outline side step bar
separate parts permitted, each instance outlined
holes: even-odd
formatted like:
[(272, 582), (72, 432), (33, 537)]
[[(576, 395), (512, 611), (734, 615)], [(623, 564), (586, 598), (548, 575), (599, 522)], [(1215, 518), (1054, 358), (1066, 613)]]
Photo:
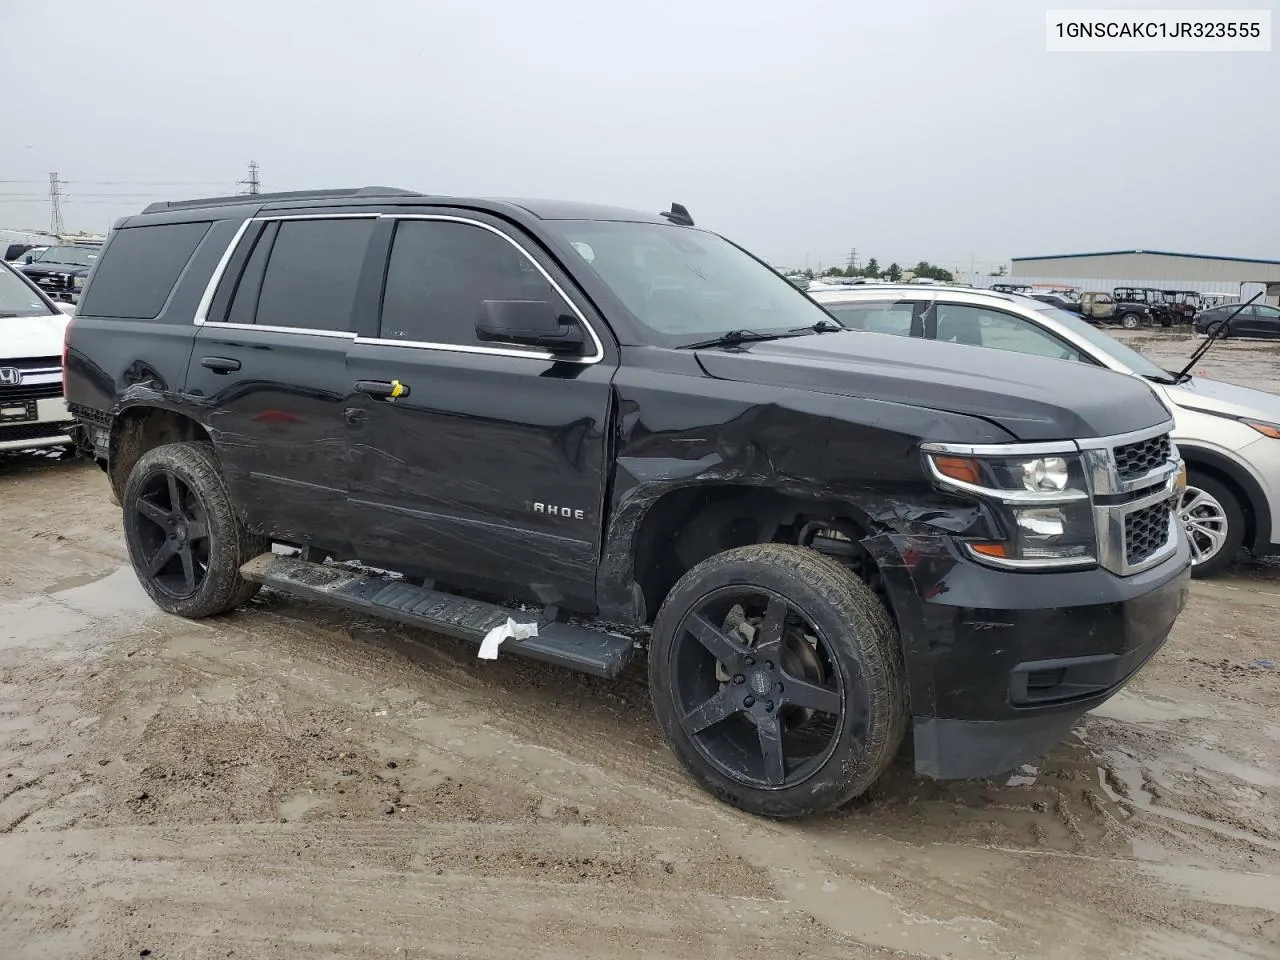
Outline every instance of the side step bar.
[(491, 629), (505, 623), (509, 616), (517, 622), (538, 621), (538, 635), (524, 640), (504, 639), (499, 653), (524, 656), (606, 678), (616, 678), (635, 655), (634, 640), (587, 627), (551, 621), (532, 614), (350, 570), (340, 566), (320, 564), (266, 552), (245, 563), (239, 572), (246, 579), (298, 597), (335, 604), (358, 612), (393, 620), (478, 644)]

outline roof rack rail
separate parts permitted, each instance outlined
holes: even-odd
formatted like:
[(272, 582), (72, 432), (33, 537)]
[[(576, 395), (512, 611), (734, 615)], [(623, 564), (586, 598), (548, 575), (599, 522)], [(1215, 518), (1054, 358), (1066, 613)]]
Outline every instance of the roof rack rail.
[(374, 196), (419, 196), (417, 192), (401, 188), (377, 186), (366, 186), (358, 188), (344, 188), (253, 194), (244, 194), (173, 201), (158, 201), (147, 206), (141, 213), (146, 214), (158, 212), (206, 207), (235, 205), (249, 203), (265, 203), (277, 201), (302, 200)]

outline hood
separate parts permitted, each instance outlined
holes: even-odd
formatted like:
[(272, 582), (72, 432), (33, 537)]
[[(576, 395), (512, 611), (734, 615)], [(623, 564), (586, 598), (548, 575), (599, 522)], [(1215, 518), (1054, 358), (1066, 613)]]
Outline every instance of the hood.
[(1171, 401), (1182, 407), (1233, 417), (1246, 417), (1280, 424), (1280, 396), (1260, 390), (1200, 377), (1193, 377), (1184, 383), (1166, 386), (1165, 390)]
[(1043, 358), (982, 347), (882, 334), (849, 331), (753, 343), (730, 349), (717, 348), (698, 351), (698, 358), (707, 374), (715, 378), (873, 399), (979, 417), (998, 425), (1020, 440), (1041, 441), (1109, 436), (1143, 429), (1171, 420), (1170, 412), (1144, 381), (1079, 362)]
[(4, 365), (4, 361), (35, 357), (52, 357), (61, 355), (65, 328), (70, 317), (60, 313), (56, 315), (19, 317), (0, 317), (0, 366)]
[(53, 274), (65, 274), (71, 276), (86, 275), (92, 267), (81, 265), (60, 263), (52, 261), (39, 261), (31, 264), (23, 264), (19, 267), (27, 276), (43, 276)]

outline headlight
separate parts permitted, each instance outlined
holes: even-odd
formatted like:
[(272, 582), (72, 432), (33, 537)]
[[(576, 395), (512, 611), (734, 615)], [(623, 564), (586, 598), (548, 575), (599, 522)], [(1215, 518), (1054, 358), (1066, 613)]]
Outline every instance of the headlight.
[(1084, 567), (1097, 563), (1097, 540), (1089, 491), (1080, 454), (1072, 452), (1055, 452), (1044, 454), (1031, 450), (1025, 455), (960, 455), (939, 445), (925, 445), (925, 458), (932, 475), (941, 488), (976, 496), (989, 506), (1003, 535), (998, 540), (964, 543), (969, 553), (982, 562), (1013, 569)]
[(78, 275), (72, 278), (72, 288), (75, 290), (80, 290), (83, 288), (85, 281), (85, 276), (81, 275)]

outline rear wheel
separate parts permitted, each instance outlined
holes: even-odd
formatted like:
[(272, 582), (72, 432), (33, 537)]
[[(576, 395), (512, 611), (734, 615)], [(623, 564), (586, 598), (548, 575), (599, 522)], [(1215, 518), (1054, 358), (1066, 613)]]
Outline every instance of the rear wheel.
[(269, 540), (248, 533), (236, 514), (211, 446), (198, 443), (174, 443), (154, 448), (139, 458), (126, 483), (122, 499), (125, 534), (131, 561), (142, 586), (162, 610), (197, 619), (225, 612), (249, 600), (260, 587), (239, 577), (240, 565), (270, 548)]
[(1243, 544), (1245, 521), (1243, 509), (1235, 493), (1215, 477), (1193, 469), (1188, 472), (1188, 484), (1180, 498), (1177, 516), (1189, 539), (1193, 561), (1192, 576), (1198, 578), (1211, 577), (1231, 564)]
[(1141, 319), (1139, 315), (1135, 313), (1124, 313), (1121, 318), (1121, 325), (1126, 329), (1137, 329), (1141, 324)]
[(880, 775), (899, 749), (906, 726), (906, 703), (897, 633), (873, 590), (837, 562), (809, 549), (779, 544), (742, 547), (709, 558), (686, 573), (669, 594), (656, 619), (650, 649), (650, 683), (655, 712), (673, 750), (690, 773), (715, 796), (746, 811), (779, 818), (802, 816), (835, 807), (865, 791)]

